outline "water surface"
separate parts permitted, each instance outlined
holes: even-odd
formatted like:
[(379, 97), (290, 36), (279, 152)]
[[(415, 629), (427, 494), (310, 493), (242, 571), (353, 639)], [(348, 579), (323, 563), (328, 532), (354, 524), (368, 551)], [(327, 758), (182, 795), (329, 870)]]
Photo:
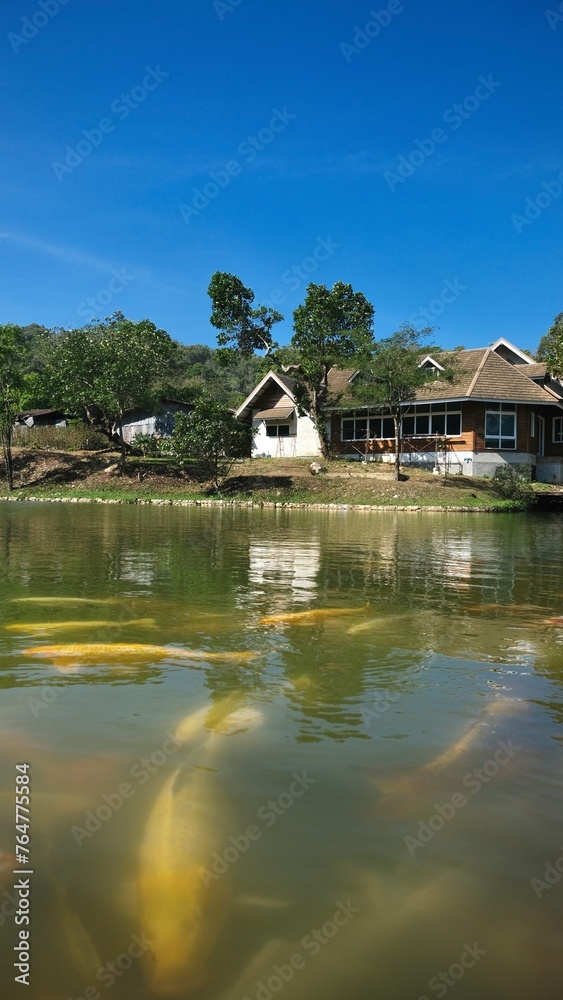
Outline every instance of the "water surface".
[[(32, 976), (26, 995), (34, 1000), (106, 996), (139, 1000), (164, 994), (206, 1000), (268, 1000), (279, 992), (290, 1000), (441, 997), (524, 1000), (560, 996), (563, 843), (562, 750), (563, 626), (547, 620), (563, 615), (562, 521), (557, 517), (371, 513), (5, 504), (0, 505), (0, 848), (1, 852), (0, 956), (3, 997), (21, 996), (26, 987), (13, 985), (14, 928), (11, 859), (14, 848), (15, 763), (32, 764)], [(143, 879), (143, 845), (168, 781), (178, 771), (205, 799), (203, 837), (208, 855), (191, 918), (209, 931), (201, 950), (208, 981), (185, 989), (158, 986), (151, 954), (136, 956), (158, 908), (160, 885)], [(139, 643), (216, 653), (256, 652), (256, 660), (181, 660), (175, 657), (65, 659), (26, 650), (67, 643)], [(256, 724), (231, 735), (201, 731), (182, 745), (172, 740), (181, 721), (204, 705), (251, 710)], [(259, 621), (270, 615), (330, 608), (354, 611), (348, 616), (269, 624)], [(189, 839), (190, 806), (178, 823), (178, 839)], [(84, 598), (100, 603), (20, 601), (29, 598)], [(31, 625), (80, 621), (41, 635)], [(153, 625), (128, 625), (137, 619), (153, 619)]]

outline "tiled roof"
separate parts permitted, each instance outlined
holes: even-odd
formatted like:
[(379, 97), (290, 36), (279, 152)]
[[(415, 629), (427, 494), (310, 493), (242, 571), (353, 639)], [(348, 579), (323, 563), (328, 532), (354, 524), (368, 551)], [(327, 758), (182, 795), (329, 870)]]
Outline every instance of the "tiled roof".
[[(545, 373), (545, 366), (536, 364), (524, 365), (513, 365), (489, 348), (458, 351), (444, 354), (444, 363), (453, 369), (452, 381), (437, 376), (416, 392), (416, 400), (423, 402), (467, 399), (547, 404), (556, 402), (555, 394), (532, 381), (533, 373), (538, 377)], [(333, 370), (329, 374), (329, 391), (330, 405), (337, 407), (351, 403), (349, 378), (354, 374), (353, 370)]]
[(529, 378), (534, 379), (547, 376), (547, 366), (543, 363), (533, 363), (531, 364), (526, 364), (519, 366), (521, 371)]

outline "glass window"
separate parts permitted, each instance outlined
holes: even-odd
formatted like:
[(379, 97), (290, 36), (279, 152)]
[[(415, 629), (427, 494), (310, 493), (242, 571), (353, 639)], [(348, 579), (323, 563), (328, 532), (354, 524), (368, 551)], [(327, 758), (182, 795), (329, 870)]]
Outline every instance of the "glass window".
[(361, 440), (365, 440), (367, 436), (367, 418), (357, 419), (356, 420), (355, 438)]
[(441, 436), (445, 435), (445, 423), (446, 417), (444, 412), (440, 414), (436, 413), (432, 415), (432, 434), (437, 434)]
[(382, 435), (381, 435), (383, 439), (394, 439), (395, 435), (395, 427), (393, 418), (383, 418), (382, 421)]
[(421, 415), (417, 413), (416, 420), (416, 434), (420, 435), (424, 435), (429, 433), (430, 425), (430, 416), (426, 414)]
[(290, 436), (290, 429), (289, 425), (267, 424), (266, 427), (266, 433), (267, 437), (271, 438), (282, 437), (286, 437)]
[(350, 440), (354, 440), (354, 423), (355, 423), (353, 419), (344, 419), (342, 422), (342, 440), (346, 441)]
[(563, 417), (554, 417), (553, 420), (553, 443), (563, 443)]
[(446, 426), (446, 432), (447, 436), (461, 436), (461, 413), (452, 413), (447, 415)]
[(402, 422), (403, 426), (403, 435), (407, 436), (415, 433), (415, 416), (407, 416), (409, 417), (404, 417)]
[(516, 412), (513, 404), (495, 404), (487, 404), (487, 410), (485, 416), (485, 447), (495, 449), (516, 449)]

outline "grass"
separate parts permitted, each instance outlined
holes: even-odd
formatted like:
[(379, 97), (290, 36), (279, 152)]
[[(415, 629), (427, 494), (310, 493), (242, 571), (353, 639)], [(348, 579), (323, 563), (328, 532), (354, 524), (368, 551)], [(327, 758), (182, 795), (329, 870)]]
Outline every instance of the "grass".
[[(54, 499), (59, 498), (116, 500), (133, 503), (137, 500), (206, 500), (214, 497), (235, 502), (359, 505), (390, 507), (405, 506), (487, 508), (510, 511), (521, 508), (512, 501), (502, 500), (495, 491), (491, 480), (460, 476), (440, 477), (419, 469), (405, 467), (400, 483), (394, 480), (392, 466), (376, 464), (365, 466), (340, 460), (326, 463), (328, 473), (312, 477), (307, 459), (257, 459), (236, 464), (218, 494), (210, 490), (208, 484), (198, 479), (195, 468), (182, 472), (165, 460), (150, 458), (128, 458), (124, 477), (106, 469), (117, 461), (117, 455), (94, 455), (90, 453), (34, 452), (27, 450), (16, 453), (16, 489), (13, 496), (20, 498)], [(536, 489), (551, 490), (543, 484)]]

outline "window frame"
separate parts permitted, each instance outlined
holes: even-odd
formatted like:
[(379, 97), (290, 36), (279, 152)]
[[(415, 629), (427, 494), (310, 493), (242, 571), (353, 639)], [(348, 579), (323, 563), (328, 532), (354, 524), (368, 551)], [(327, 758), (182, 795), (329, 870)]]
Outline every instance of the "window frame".
[[(552, 443), (557, 444), (563, 444), (563, 416), (554, 416), (552, 424)], [(559, 436), (556, 436), (556, 425), (558, 421), (560, 425)]]
[[(462, 403), (445, 403), (429, 404), (416, 404), (411, 408), (414, 412), (406, 414), (402, 420), (401, 431), (404, 439), (415, 437), (432, 438), (438, 436), (442, 438), (455, 438), (463, 436), (463, 414)], [(454, 433), (448, 431), (448, 420), (449, 416), (459, 416), (459, 430)], [(444, 417), (444, 431), (434, 429), (433, 424), (434, 417)], [(414, 428), (412, 432), (404, 431), (404, 420), (414, 420)], [(427, 430), (423, 430), (425, 420), (428, 420)], [(422, 424), (419, 430), (419, 419)]]
[[(513, 403), (494, 403), (490, 402), (486, 404), (484, 428), (484, 444), (485, 450), (500, 451), (507, 450), (516, 451), (518, 442), (517, 404)], [(514, 435), (502, 434), (502, 416), (509, 416), (513, 417)], [(493, 434), (487, 433), (487, 421), (489, 416), (497, 416), (499, 419), (499, 429), (498, 434)], [(513, 445), (502, 444), (510, 439), (513, 441)], [(495, 440), (494, 444), (488, 444), (491, 440)]]
[[(340, 435), (341, 443), (347, 443), (373, 441), (389, 441), (395, 440), (394, 425), (392, 435), (383, 435), (384, 425), (386, 421), (394, 422), (391, 414), (372, 414), (368, 411), (351, 411), (341, 416)], [(344, 424), (354, 422), (353, 437), (345, 436), (344, 431)], [(357, 423), (366, 423), (366, 433), (362, 436), (357, 436)]]
[[(272, 439), (291, 437), (291, 426), (289, 423), (281, 422), (279, 423), (266, 423), (266, 437)], [(287, 433), (281, 434), (279, 432), (281, 428), (287, 428)], [(271, 433), (271, 431), (275, 431), (275, 433)]]

